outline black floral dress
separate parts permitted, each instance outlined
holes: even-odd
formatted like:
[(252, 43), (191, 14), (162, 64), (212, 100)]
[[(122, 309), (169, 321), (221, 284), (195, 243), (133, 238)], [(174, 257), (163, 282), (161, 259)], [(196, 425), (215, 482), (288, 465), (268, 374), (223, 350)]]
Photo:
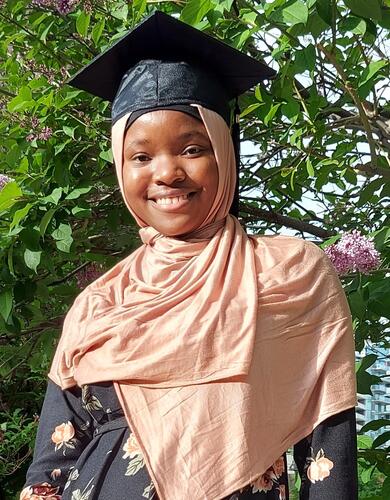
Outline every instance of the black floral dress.
[[(50, 380), (41, 415), (33, 461), (28, 471), (26, 485), (20, 496), (20, 500), (127, 500), (158, 499), (154, 486), (150, 478), (137, 442), (126, 422), (112, 383), (101, 383), (63, 391)], [(301, 477), (300, 500), (355, 500), (357, 496), (356, 449), (356, 429), (354, 409), (349, 409), (330, 418), (318, 426), (312, 434), (294, 446), (294, 459)], [(229, 495), (225, 500), (289, 500), (286, 454), (284, 454), (263, 474), (253, 483), (240, 490)]]

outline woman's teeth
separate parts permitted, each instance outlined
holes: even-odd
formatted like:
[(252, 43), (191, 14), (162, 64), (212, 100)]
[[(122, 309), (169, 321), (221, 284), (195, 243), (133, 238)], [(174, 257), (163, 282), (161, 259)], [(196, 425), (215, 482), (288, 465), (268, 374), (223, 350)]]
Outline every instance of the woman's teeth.
[(157, 204), (162, 205), (172, 205), (177, 204), (180, 202), (189, 198), (189, 196), (188, 194), (184, 194), (184, 195), (174, 197), (158, 198), (155, 200)]

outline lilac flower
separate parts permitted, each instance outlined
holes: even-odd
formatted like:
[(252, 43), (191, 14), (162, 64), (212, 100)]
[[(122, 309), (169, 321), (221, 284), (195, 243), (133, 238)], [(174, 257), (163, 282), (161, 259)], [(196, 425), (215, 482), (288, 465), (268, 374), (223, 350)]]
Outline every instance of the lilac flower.
[(47, 140), (52, 136), (52, 130), (51, 128), (46, 126), (42, 130), (38, 135), (38, 139), (46, 141)]
[(359, 272), (366, 274), (378, 268), (380, 264), (380, 254), (375, 248), (373, 242), (355, 229), (352, 232), (344, 234), (338, 242), (325, 248), (325, 252), (332, 262), (335, 267), (338, 274), (345, 274), (349, 272)]
[(6, 184), (12, 181), (13, 179), (4, 174), (0, 174), (0, 191), (4, 188)]
[(33, 7), (53, 9), (57, 10), (58, 13), (62, 15), (66, 15), (73, 11), (77, 6), (80, 2), (80, 0), (31, 0), (31, 4)]
[(87, 266), (81, 269), (76, 275), (77, 279), (77, 284), (80, 289), (83, 289), (102, 275), (103, 271), (102, 267), (94, 263), (92, 263)]
[(59, 13), (63, 15), (67, 15), (68, 14), (74, 10), (78, 4), (80, 0), (57, 0), (55, 3), (56, 8)]
[(26, 136), (26, 141), (31, 142), (35, 140), (36, 138), (35, 134), (31, 133)]

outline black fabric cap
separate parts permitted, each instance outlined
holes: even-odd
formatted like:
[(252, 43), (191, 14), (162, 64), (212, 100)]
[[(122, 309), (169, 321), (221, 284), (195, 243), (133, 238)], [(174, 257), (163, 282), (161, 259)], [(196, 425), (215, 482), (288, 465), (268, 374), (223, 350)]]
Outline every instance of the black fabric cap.
[(162, 110), (168, 110), (179, 111), (187, 114), (201, 121), (202, 121), (199, 111), (196, 107), (189, 105), (170, 105), (168, 106), (154, 107), (151, 109), (142, 109), (131, 113), (126, 123), (126, 131), (135, 120), (144, 114), (149, 112), (153, 110), (153, 111)]
[(70, 80), (68, 84), (113, 102), (112, 116), (114, 122), (128, 112), (172, 105), (200, 104), (217, 112), (229, 123), (230, 115), (229, 101), (243, 93), (262, 80), (273, 77), (276, 72), (264, 64), (188, 25), (157, 10), (105, 52), (97, 57)]

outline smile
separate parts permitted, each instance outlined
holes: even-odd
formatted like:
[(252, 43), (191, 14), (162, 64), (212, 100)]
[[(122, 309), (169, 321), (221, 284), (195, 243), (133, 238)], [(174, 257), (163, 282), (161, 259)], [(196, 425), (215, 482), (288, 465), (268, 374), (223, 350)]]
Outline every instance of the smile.
[(183, 194), (183, 195), (172, 197), (156, 198), (155, 201), (158, 205), (177, 205), (179, 204), (183, 201), (188, 199), (189, 198), (189, 194)]

